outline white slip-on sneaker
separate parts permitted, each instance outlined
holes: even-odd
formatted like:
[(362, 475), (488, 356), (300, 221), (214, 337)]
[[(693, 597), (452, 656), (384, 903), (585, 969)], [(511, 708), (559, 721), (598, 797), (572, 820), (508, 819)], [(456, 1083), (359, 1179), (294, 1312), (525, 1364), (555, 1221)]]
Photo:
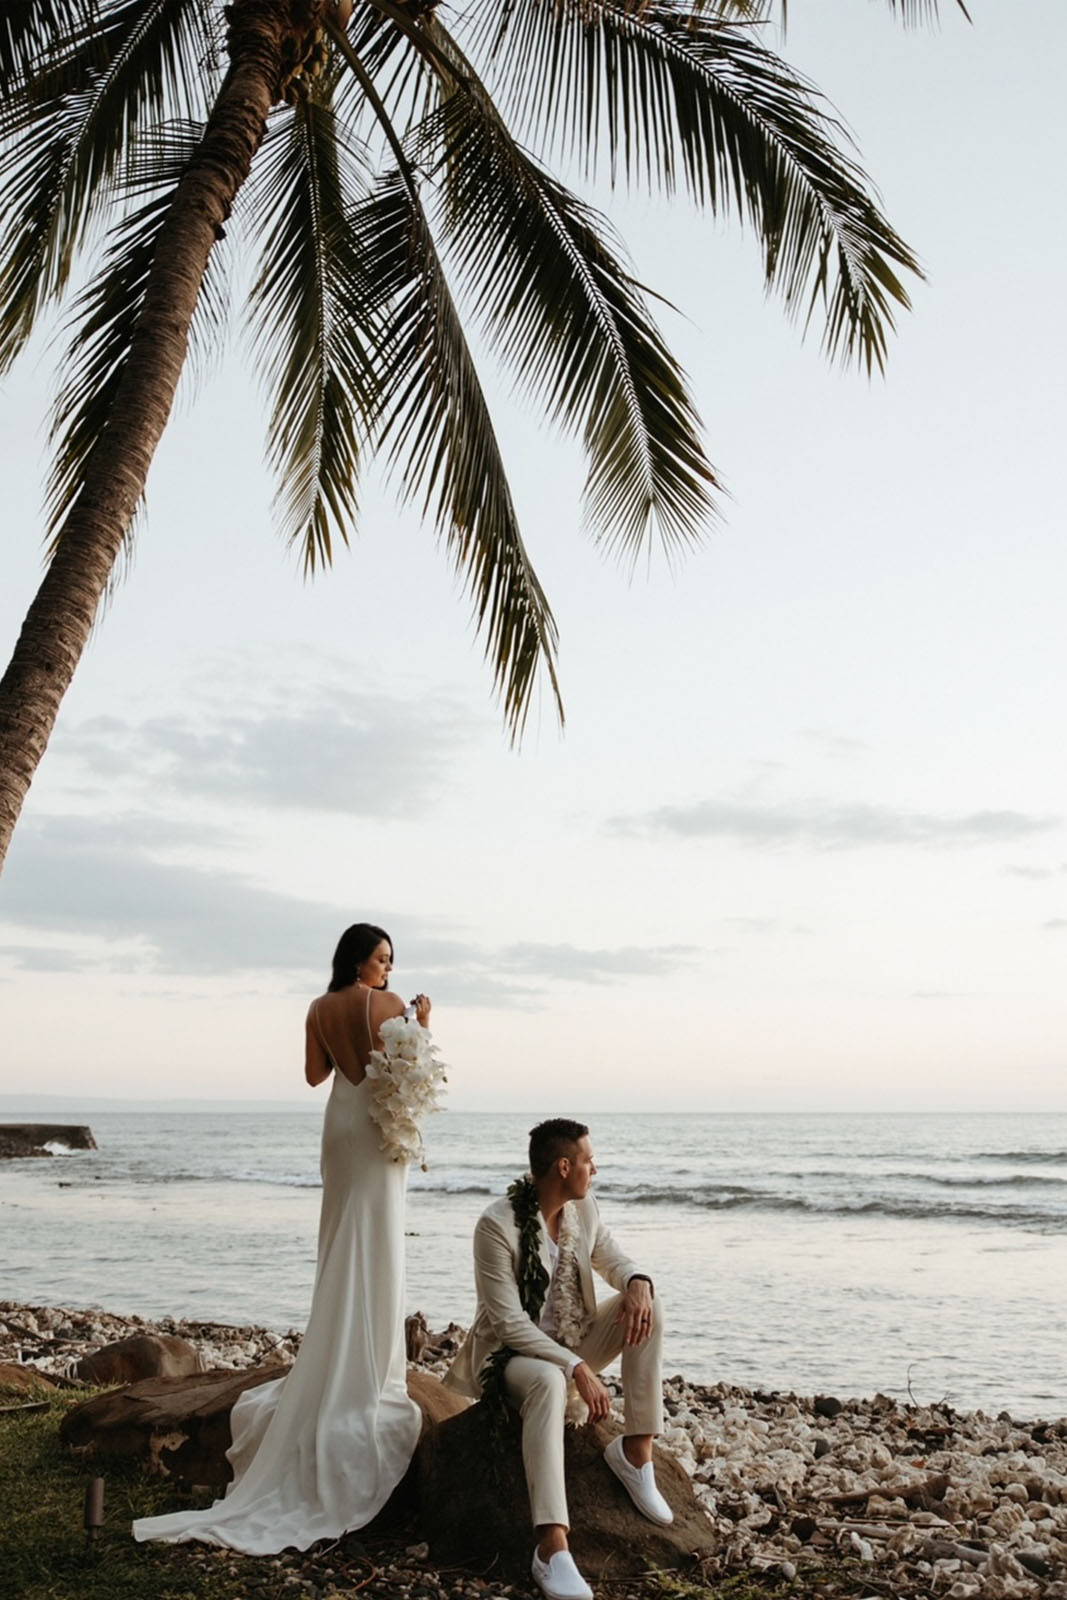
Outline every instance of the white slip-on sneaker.
[(672, 1510), (656, 1485), (653, 1463), (649, 1462), (640, 1468), (635, 1468), (626, 1457), (623, 1446), (623, 1436), (619, 1435), (612, 1440), (604, 1451), (604, 1460), (626, 1490), (635, 1506), (647, 1519), (664, 1526), (673, 1523), (674, 1517)]
[(569, 1551), (556, 1551), (547, 1562), (543, 1561), (535, 1548), (532, 1563), (532, 1577), (548, 1600), (593, 1600), (593, 1591), (578, 1569)]

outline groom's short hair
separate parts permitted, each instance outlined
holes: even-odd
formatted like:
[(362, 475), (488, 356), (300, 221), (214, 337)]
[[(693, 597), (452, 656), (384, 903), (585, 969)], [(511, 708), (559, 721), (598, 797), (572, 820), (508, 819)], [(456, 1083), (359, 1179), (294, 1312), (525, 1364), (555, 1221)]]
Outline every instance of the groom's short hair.
[(536, 1178), (545, 1176), (557, 1160), (564, 1156), (572, 1157), (578, 1142), (589, 1134), (589, 1127), (575, 1120), (564, 1118), (554, 1118), (541, 1123), (529, 1132), (529, 1166), (531, 1174)]

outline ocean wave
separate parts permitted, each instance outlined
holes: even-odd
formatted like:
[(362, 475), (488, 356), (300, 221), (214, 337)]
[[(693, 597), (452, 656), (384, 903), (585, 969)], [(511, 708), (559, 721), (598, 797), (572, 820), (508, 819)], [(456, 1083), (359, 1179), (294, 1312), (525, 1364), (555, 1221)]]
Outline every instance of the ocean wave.
[(200, 1173), (175, 1174), (176, 1181), (189, 1181), (223, 1183), (259, 1184), (291, 1188), (321, 1188), (321, 1178), (317, 1172), (287, 1173), (269, 1172), (253, 1169), (242, 1169)]
[(461, 1196), (473, 1195), (486, 1197), (503, 1194), (505, 1186), (503, 1182), (496, 1188), (488, 1184), (472, 1183), (463, 1181), (451, 1182), (447, 1181), (435, 1182), (431, 1180), (426, 1182), (412, 1181), (409, 1187), (411, 1193), (434, 1194), (443, 1194)]
[(69, 1156), (82, 1153), (59, 1140), (49, 1140), (41, 1147), (46, 1151), (53, 1156)]
[(662, 1204), (667, 1203), (691, 1203), (713, 1207), (753, 1200), (769, 1195), (771, 1191), (754, 1189), (739, 1183), (717, 1183), (694, 1186), (676, 1185), (656, 1186), (597, 1183), (596, 1194), (605, 1197), (613, 1202)]
[(1010, 1176), (976, 1177), (922, 1173), (900, 1173), (885, 1175), (909, 1181), (920, 1181), (943, 1187), (964, 1188), (1058, 1187), (1067, 1188), (1067, 1178), (1054, 1177), (1040, 1174), (1015, 1174)]
[(1015, 1227), (1034, 1227), (1067, 1231), (1067, 1209), (1053, 1211), (1036, 1207), (984, 1205), (977, 1203), (943, 1201), (935, 1204), (918, 1199), (880, 1195), (868, 1199), (844, 1200), (830, 1196), (821, 1197), (746, 1188), (737, 1184), (694, 1187), (616, 1189), (609, 1197), (614, 1202), (653, 1205), (679, 1205), (707, 1211), (745, 1210), (843, 1217), (876, 1216), (910, 1220), (994, 1222)]
[(868, 1170), (861, 1173), (854, 1169), (819, 1169), (795, 1170), (779, 1173), (768, 1169), (768, 1176), (779, 1176), (793, 1180), (844, 1180), (854, 1184), (860, 1176), (866, 1181), (886, 1182), (901, 1181), (926, 1183), (938, 1186), (954, 1188), (996, 1188), (1054, 1186), (1067, 1187), (1067, 1179), (1039, 1174), (1014, 1174), (1010, 1176), (963, 1176), (955, 1174), (944, 1175), (930, 1172), (889, 1170), (873, 1173)]
[(105, 1180), (113, 1182), (132, 1181), (139, 1184), (223, 1184), (232, 1183), (301, 1188), (321, 1188), (321, 1180), (317, 1172), (283, 1173), (246, 1169), (220, 1169), (211, 1171), (178, 1170), (173, 1172), (142, 1171), (125, 1174), (113, 1172), (104, 1175)]
[(1040, 1164), (1067, 1164), (1067, 1150), (1047, 1151), (1030, 1149), (1021, 1151), (985, 1151), (977, 1153), (974, 1159), (984, 1160), (1009, 1161)]
[[(321, 1189), (321, 1178), (317, 1172), (287, 1173), (249, 1169), (203, 1172), (180, 1171), (175, 1173), (149, 1175), (149, 1181), (158, 1182), (262, 1184), (268, 1186)], [(411, 1192), (457, 1195), (479, 1195), (490, 1196), (498, 1191), (486, 1183), (471, 1182), (466, 1179), (433, 1181), (432, 1177), (429, 1181), (411, 1181)]]
[[(409, 1190), (414, 1193), (435, 1193), (453, 1195), (479, 1195), (488, 1197), (496, 1192), (489, 1184), (473, 1183), (464, 1180), (446, 1181), (411, 1181)], [(317, 1175), (284, 1175), (249, 1172), (227, 1175), (230, 1181), (241, 1182), (255, 1182), (286, 1187), (309, 1188), (321, 1188), (321, 1178)]]
[[(904, 1173), (836, 1170), (829, 1172), (766, 1173), (767, 1182), (729, 1182), (718, 1175), (710, 1181), (684, 1181), (682, 1173), (633, 1173), (628, 1182), (620, 1177), (598, 1181), (596, 1189), (605, 1206), (667, 1208), (706, 1213), (740, 1211), (831, 1218), (881, 1217), (928, 1222), (966, 1222), (1054, 1232), (1067, 1232), (1067, 1179), (1037, 1172), (972, 1176), (914, 1171)], [(253, 1185), (290, 1190), (317, 1190), (322, 1187), (317, 1165), (279, 1171), (250, 1165), (206, 1170), (179, 1169), (174, 1172), (115, 1170), (94, 1175), (103, 1183)], [(465, 1163), (450, 1171), (445, 1163), (426, 1174), (412, 1174), (411, 1192), (428, 1202), (469, 1199), (484, 1203), (503, 1194), (507, 1173), (490, 1182)]]

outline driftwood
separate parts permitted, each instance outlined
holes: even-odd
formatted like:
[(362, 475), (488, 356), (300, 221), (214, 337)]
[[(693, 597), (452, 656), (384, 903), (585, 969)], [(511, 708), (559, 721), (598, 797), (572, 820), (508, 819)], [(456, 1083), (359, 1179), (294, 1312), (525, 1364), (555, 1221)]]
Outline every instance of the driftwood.
[(215, 1371), (183, 1377), (151, 1377), (95, 1397), (68, 1411), (60, 1425), (60, 1438), (85, 1456), (109, 1455), (131, 1457), (142, 1461), (150, 1472), (172, 1477), (183, 1483), (222, 1490), (232, 1474), (225, 1455), (231, 1440), (228, 1414), (242, 1391), (283, 1375), (287, 1367), (278, 1365), (242, 1371)]
[(922, 1557), (928, 1561), (947, 1560), (958, 1560), (969, 1565), (980, 1566), (990, 1558), (988, 1549), (945, 1539), (932, 1539), (925, 1542), (921, 1550)]
[(840, 1522), (823, 1522), (819, 1524), (820, 1531), (835, 1534), (842, 1532), (855, 1533), (863, 1539), (881, 1541), (887, 1540), (902, 1527), (912, 1526), (907, 1520), (902, 1519), (894, 1524), (877, 1524), (848, 1520)]
[[(985, 1546), (962, 1542), (942, 1537), (930, 1537), (913, 1553), (920, 1558), (932, 1562), (940, 1560), (958, 1560), (969, 1565), (980, 1566), (988, 1560), (990, 1552)], [(820, 1531), (832, 1534), (841, 1532), (854, 1533), (865, 1540), (886, 1541), (903, 1526), (915, 1526), (903, 1520), (894, 1525), (870, 1524), (849, 1521), (842, 1523), (830, 1523), (820, 1524)]]
[[(517, 1422), (498, 1438), (482, 1405), (471, 1405), (425, 1372), (409, 1371), (407, 1388), (423, 1412), (423, 1429), (411, 1468), (375, 1525), (388, 1526), (400, 1514), (412, 1518), (438, 1561), (527, 1578), (533, 1539)], [(216, 1493), (228, 1482), (229, 1410), (243, 1390), (281, 1376), (286, 1369), (275, 1365), (236, 1372), (208, 1372), (184, 1378), (151, 1378), (88, 1400), (67, 1413), (59, 1429), (62, 1440), (86, 1457), (132, 1456), (153, 1471)], [(660, 1528), (641, 1517), (600, 1457), (614, 1429), (597, 1424), (567, 1431), (565, 1443), (567, 1481), (575, 1556), (590, 1578), (631, 1578), (652, 1568), (688, 1569), (711, 1549), (712, 1531), (685, 1472), (671, 1456), (656, 1451), (657, 1479), (676, 1516), (672, 1527)]]
[(861, 1505), (873, 1498), (900, 1499), (910, 1506), (928, 1510), (930, 1503), (942, 1501), (949, 1486), (949, 1478), (943, 1474), (934, 1474), (923, 1480), (890, 1485), (878, 1485), (868, 1489), (818, 1497), (821, 1503), (837, 1506)]

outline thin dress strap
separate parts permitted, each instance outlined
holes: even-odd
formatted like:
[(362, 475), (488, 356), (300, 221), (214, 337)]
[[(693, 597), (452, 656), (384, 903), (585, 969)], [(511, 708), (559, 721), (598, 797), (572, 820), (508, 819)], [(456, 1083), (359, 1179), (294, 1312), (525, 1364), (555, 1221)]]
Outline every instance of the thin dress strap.
[(315, 1000), (313, 1008), (313, 1019), (317, 1036), (332, 1070), (337, 1071), (337, 1065), (326, 1041), (321, 1026), (319, 1015), (319, 999)]

